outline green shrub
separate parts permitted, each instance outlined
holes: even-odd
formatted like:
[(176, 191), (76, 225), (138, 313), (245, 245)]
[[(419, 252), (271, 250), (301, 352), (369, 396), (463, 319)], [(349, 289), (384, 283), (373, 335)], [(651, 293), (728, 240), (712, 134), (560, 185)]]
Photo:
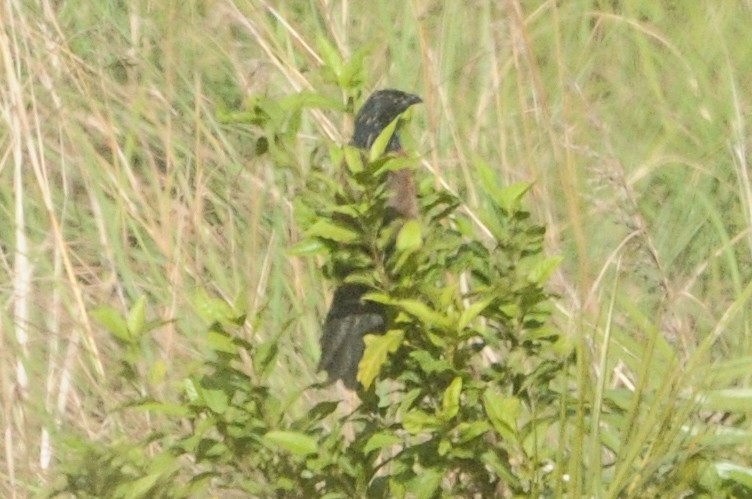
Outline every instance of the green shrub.
[[(117, 436), (105, 442), (67, 436), (55, 494), (72, 494), (78, 497), (192, 497), (210, 492), (220, 497), (547, 497), (581, 493), (585, 484), (594, 481), (611, 496), (661, 497), (677, 492), (737, 495), (748, 492), (746, 469), (724, 467), (698, 439), (691, 450), (681, 424), (693, 409), (666, 384), (655, 394), (644, 388), (639, 399), (621, 390), (606, 390), (601, 399), (593, 398), (572, 365), (576, 356), (569, 340), (547, 321), (553, 301), (543, 285), (560, 260), (542, 255), (543, 230), (522, 206), (529, 185), (498, 186), (490, 169), (477, 164), (485, 188), (481, 205), (470, 212), (456, 197), (420, 177), (417, 157), (380, 155), (378, 140), (368, 158), (353, 148), (332, 145), (320, 165), (341, 170), (334, 178), (326, 167), (313, 168), (295, 207), (304, 236), (290, 251), (291, 255), (323, 257), (325, 276), (363, 284), (374, 290), (364, 297), (386, 306), (388, 329), (383, 334), (366, 336), (366, 349), (358, 371), (360, 404), (348, 411), (337, 410), (342, 401), (322, 398), (322, 385), (272, 389), (279, 337), (263, 341), (244, 338), (245, 311), (200, 291), (194, 300), (196, 310), (208, 325), (205, 341), (211, 353), (183, 383), (177, 400), (165, 400), (148, 389), (150, 372), (144, 368), (142, 349), (151, 340), (144, 299), (137, 302), (126, 318), (105, 307), (94, 314), (122, 346), (121, 371), (132, 389), (132, 401), (120, 412), (142, 414), (158, 432)], [(420, 218), (383, 224), (388, 210), (387, 174), (407, 167), (418, 176)], [(268, 151), (282, 155), (295, 133), (275, 134), (276, 127), (298, 125), (300, 110), (317, 99), (297, 98), (280, 105), (276, 124), (266, 121)], [(651, 426), (636, 426), (637, 418), (653, 414)], [(594, 418), (601, 433), (588, 431)], [(289, 408), (307, 403), (302, 414)]]
[[(359, 370), (361, 404), (348, 415), (332, 417), (338, 402), (322, 401), (301, 417), (290, 417), (285, 410), (302, 392), (273, 394), (267, 383), (270, 363), (275, 362), (275, 341), (253, 345), (238, 334), (246, 316), (223, 302), (199, 293), (196, 307), (210, 324), (206, 339), (213, 353), (200, 374), (185, 380), (181, 401), (136, 400), (129, 406), (165, 418), (166, 430), (129, 443), (79, 445), (64, 473), (67, 478), (59, 489), (82, 496), (136, 497), (155, 494), (166, 497), (183, 497), (207, 487), (219, 491), (292, 497), (413, 496), (492, 494), (502, 490), (515, 494), (540, 494), (552, 491), (561, 477), (546, 471), (557, 458), (558, 446), (551, 430), (558, 420), (570, 351), (554, 329), (546, 325), (548, 297), (542, 286), (558, 261), (541, 256), (543, 228), (534, 224), (520, 203), (528, 186), (516, 185), (502, 189), (489, 182), (479, 222), (492, 237), (479, 237), (478, 225), (459, 209), (460, 200), (424, 181), (419, 182), (421, 219), (383, 225), (387, 208), (386, 175), (396, 168), (416, 169), (417, 158), (374, 155), (368, 162), (352, 147), (330, 147), (331, 162), (348, 166), (338, 180), (316, 172), (309, 179), (310, 195), (302, 196), (297, 211), (306, 236), (292, 251), (296, 254), (327, 254), (326, 274), (335, 275), (337, 268), (350, 268), (348, 279), (369, 285), (375, 291), (366, 297), (388, 306), (390, 328), (385, 334), (366, 337), (367, 347)], [(128, 324), (144, 320), (117, 319), (113, 311), (100, 312), (97, 317), (125, 346), (124, 364), (136, 364), (138, 341), (129, 341)], [(126, 371), (137, 377), (136, 365)], [(144, 312), (140, 301), (135, 316)]]

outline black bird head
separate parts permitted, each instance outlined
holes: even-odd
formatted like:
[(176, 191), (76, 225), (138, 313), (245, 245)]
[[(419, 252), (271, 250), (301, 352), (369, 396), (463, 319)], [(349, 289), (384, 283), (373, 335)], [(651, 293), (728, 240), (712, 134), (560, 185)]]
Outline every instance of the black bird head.
[[(413, 105), (422, 102), (421, 97), (393, 89), (385, 89), (374, 92), (367, 100), (356, 115), (354, 130), (351, 144), (361, 149), (370, 149), (374, 141), (384, 129), (398, 116)], [(401, 150), (399, 135), (396, 130), (387, 147), (386, 152)]]

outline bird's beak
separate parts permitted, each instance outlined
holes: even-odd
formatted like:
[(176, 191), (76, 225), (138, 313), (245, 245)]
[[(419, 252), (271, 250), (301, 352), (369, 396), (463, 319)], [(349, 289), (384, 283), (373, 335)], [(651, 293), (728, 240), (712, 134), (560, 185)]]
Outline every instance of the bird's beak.
[(412, 94), (407, 94), (405, 98), (405, 108), (409, 107), (413, 105), (418, 104), (423, 102), (422, 98), (416, 95)]

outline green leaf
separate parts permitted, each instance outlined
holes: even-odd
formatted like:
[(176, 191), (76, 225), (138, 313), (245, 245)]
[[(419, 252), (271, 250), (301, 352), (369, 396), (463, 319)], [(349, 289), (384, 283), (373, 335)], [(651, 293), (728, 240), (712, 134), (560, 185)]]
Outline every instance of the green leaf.
[(417, 220), (407, 220), (400, 229), (395, 245), (397, 252), (397, 260), (394, 265), (394, 270), (399, 272), (405, 264), (409, 257), (418, 251), (423, 246), (422, 231), (422, 224)]
[(364, 47), (351, 56), (349, 60), (346, 63), (339, 77), (339, 84), (341, 88), (348, 90), (354, 89), (362, 87), (366, 80), (367, 73), (365, 67), (366, 58), (370, 51), (368, 47)]
[(494, 427), (501, 437), (506, 440), (513, 441), (517, 440), (517, 419), (521, 410), (521, 402), (516, 397), (505, 397), (498, 393), (492, 388), (488, 388), (483, 395), (483, 402), (485, 411)]
[(448, 344), (446, 335), (441, 334), (437, 334), (427, 330), (426, 335), (429, 340), (433, 345), (442, 349), (446, 349)]
[(128, 316), (127, 325), (132, 337), (137, 338), (141, 336), (144, 332), (146, 300), (146, 297), (142, 295), (131, 308)]
[(464, 422), (457, 425), (456, 430), (458, 435), (457, 438), (457, 442), (461, 444), (468, 442), (486, 433), (491, 429), (491, 425), (485, 421), (476, 421), (471, 423)]
[(157, 385), (165, 381), (168, 370), (167, 363), (162, 359), (158, 359), (149, 367), (148, 376), (148, 380), (151, 385)]
[(349, 228), (336, 224), (328, 220), (322, 219), (318, 221), (306, 231), (306, 237), (319, 237), (328, 240), (341, 243), (348, 243), (357, 240), (360, 235), (356, 232)]
[(342, 112), (345, 110), (341, 101), (331, 98), (319, 93), (310, 91), (301, 91), (301, 92), (283, 97), (278, 103), (282, 110), (290, 112), (296, 112), (303, 108), (327, 109)]
[(463, 310), (458, 321), (458, 331), (461, 331), (481, 313), (493, 302), (493, 298), (488, 298), (472, 303), (470, 306)]
[(382, 304), (387, 305), (391, 305), (395, 303), (395, 301), (385, 294), (376, 292), (368, 292), (363, 297), (364, 300), (371, 301)]
[(323, 401), (317, 403), (313, 408), (308, 411), (307, 416), (307, 422), (314, 422), (319, 421), (324, 418), (333, 413), (337, 408), (340, 402), (336, 401)]
[(369, 162), (373, 163), (382, 156), (383, 156), (401, 118), (401, 115), (396, 118), (388, 125), (382, 131), (373, 143), (369, 152)]
[(131, 343), (132, 339), (126, 320), (122, 316), (116, 309), (110, 306), (102, 306), (96, 308), (90, 312), (91, 316), (104, 327), (114, 336), (118, 339), (127, 343)]
[(393, 303), (401, 308), (408, 313), (416, 317), (427, 326), (437, 326), (448, 329), (450, 326), (450, 322), (448, 318), (441, 314), (433, 310), (425, 304), (417, 300), (412, 299), (396, 300)]
[(412, 434), (418, 434), (427, 431), (435, 431), (440, 428), (442, 423), (436, 416), (429, 414), (421, 410), (412, 410), (403, 415), (402, 424), (406, 431)]
[(501, 189), (493, 200), (507, 213), (512, 213), (519, 210), (520, 202), (524, 195), (529, 191), (532, 186), (532, 183), (518, 182)]
[(345, 163), (349, 171), (354, 174), (358, 174), (364, 170), (362, 151), (359, 149), (349, 145), (344, 147), (343, 151), (344, 153)]
[(190, 411), (184, 406), (177, 404), (155, 401), (145, 401), (134, 405), (128, 406), (133, 408), (170, 416), (179, 417), (185, 417), (189, 415)]
[(222, 414), (226, 411), (229, 402), (227, 393), (220, 389), (210, 389), (204, 388), (201, 393), (206, 406), (212, 411), (218, 414)]
[(257, 345), (254, 350), (253, 353), (254, 366), (257, 372), (265, 377), (269, 374), (270, 371), (276, 364), (277, 355), (279, 350), (279, 341), (276, 336)]
[(404, 335), (404, 331), (400, 330), (390, 330), (386, 334), (380, 335), (367, 335), (364, 337), (365, 349), (362, 360), (360, 361), (357, 378), (364, 387), (368, 389), (380, 371), (387, 358), (388, 354), (396, 352), (402, 343)]
[(498, 176), (497, 171), (493, 169), (482, 159), (476, 158), (474, 166), (474, 170), (479, 177), (480, 182), (479, 183), (485, 193), (493, 200), (498, 199), (501, 195), (501, 189), (499, 186)]
[(442, 471), (431, 468), (426, 469), (422, 469), (409, 482), (406, 489), (409, 497), (414, 497), (418, 499), (430, 499), (434, 496), (441, 483), (443, 476)]
[(245, 318), (244, 314), (237, 313), (225, 300), (210, 297), (204, 289), (199, 289), (194, 296), (194, 305), (198, 314), (207, 322), (211, 324), (214, 323), (228, 324), (229, 323), (239, 325), (243, 323)]
[(160, 473), (150, 473), (137, 479), (129, 481), (125, 487), (122, 483), (118, 488), (122, 487), (122, 497), (126, 499), (132, 499), (146, 497), (150, 496), (151, 489), (156, 485), (157, 481), (164, 478)]
[(319, 238), (304, 238), (287, 249), (286, 253), (290, 256), (314, 256), (326, 253), (328, 251), (327, 248)]
[(401, 228), (397, 237), (396, 244), (396, 249), (401, 252), (407, 252), (412, 253), (420, 249), (423, 243), (422, 234), (422, 226), (419, 220), (412, 219), (405, 222)]
[(419, 350), (409, 353), (410, 357), (416, 360), (421, 370), (427, 374), (433, 374), (445, 372), (451, 370), (451, 364), (445, 358), (435, 358), (427, 350)]
[(500, 478), (507, 483), (516, 485), (519, 483), (519, 479), (515, 473), (511, 469), (510, 465), (505, 458), (503, 461), (494, 451), (488, 450), (480, 456), (481, 462), (487, 466)]
[(346, 146), (342, 147), (341, 145), (332, 142), (328, 144), (327, 151), (332, 164), (336, 166), (342, 164), (344, 156), (344, 149), (351, 146)]
[(543, 260), (536, 264), (528, 273), (527, 278), (529, 282), (537, 284), (542, 284), (546, 282), (559, 265), (564, 258), (560, 256), (554, 256)]
[(389, 156), (385, 158), (383, 162), (376, 171), (374, 175), (379, 176), (388, 172), (398, 171), (407, 169), (414, 170), (416, 167), (416, 158), (409, 156), (398, 155), (400, 156)]
[(505, 303), (499, 307), (499, 310), (509, 317), (514, 318), (519, 317), (521, 313), (520, 305), (516, 303)]
[(480, 178), (480, 183), (483, 189), (496, 205), (500, 207), (504, 212), (508, 214), (516, 212), (519, 208), (519, 204), (522, 198), (531, 187), (531, 183), (519, 182), (503, 188), (499, 188), (497, 172), (480, 159), (475, 164), (475, 170), (478, 174)]
[(366, 443), (363, 449), (363, 454), (368, 454), (374, 450), (378, 450), (401, 443), (402, 439), (397, 436), (393, 433), (380, 432), (371, 436)]
[(264, 442), (271, 447), (276, 447), (289, 452), (295, 455), (302, 456), (306, 456), (318, 452), (318, 448), (317, 441), (313, 438), (303, 433), (290, 431), (273, 430), (266, 433), (263, 438)]
[(193, 379), (186, 378), (183, 383), (186, 396), (190, 402), (195, 402), (199, 400), (198, 391)]
[(450, 440), (446, 438), (442, 438), (439, 443), (438, 447), (437, 452), (439, 456), (446, 456), (448, 452), (452, 450), (452, 444)]
[(231, 337), (223, 331), (211, 330), (207, 334), (207, 341), (208, 345), (213, 351), (231, 354), (237, 354), (237, 347)]
[(453, 418), (458, 414), (460, 403), (460, 397), (462, 389), (462, 378), (456, 376), (445, 391), (442, 403), (442, 415), (447, 421)]
[(317, 47), (326, 67), (329, 68), (338, 80), (343, 72), (343, 59), (336, 47), (331, 44), (328, 39), (320, 35), (317, 39)]

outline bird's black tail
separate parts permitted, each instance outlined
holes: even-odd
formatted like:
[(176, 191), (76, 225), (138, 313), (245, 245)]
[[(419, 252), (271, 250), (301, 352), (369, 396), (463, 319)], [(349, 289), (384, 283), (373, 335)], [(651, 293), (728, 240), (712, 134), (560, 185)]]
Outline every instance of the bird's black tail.
[(353, 389), (357, 387), (357, 376), (358, 366), (364, 350), (363, 336), (370, 333), (382, 333), (385, 326), (384, 307), (377, 303), (361, 300), (362, 296), (370, 290), (365, 286), (353, 284), (345, 284), (336, 289), (323, 328), (321, 343), (322, 356), (319, 365), (319, 370), (325, 370), (328, 374), (330, 382), (341, 379), (346, 387)]

